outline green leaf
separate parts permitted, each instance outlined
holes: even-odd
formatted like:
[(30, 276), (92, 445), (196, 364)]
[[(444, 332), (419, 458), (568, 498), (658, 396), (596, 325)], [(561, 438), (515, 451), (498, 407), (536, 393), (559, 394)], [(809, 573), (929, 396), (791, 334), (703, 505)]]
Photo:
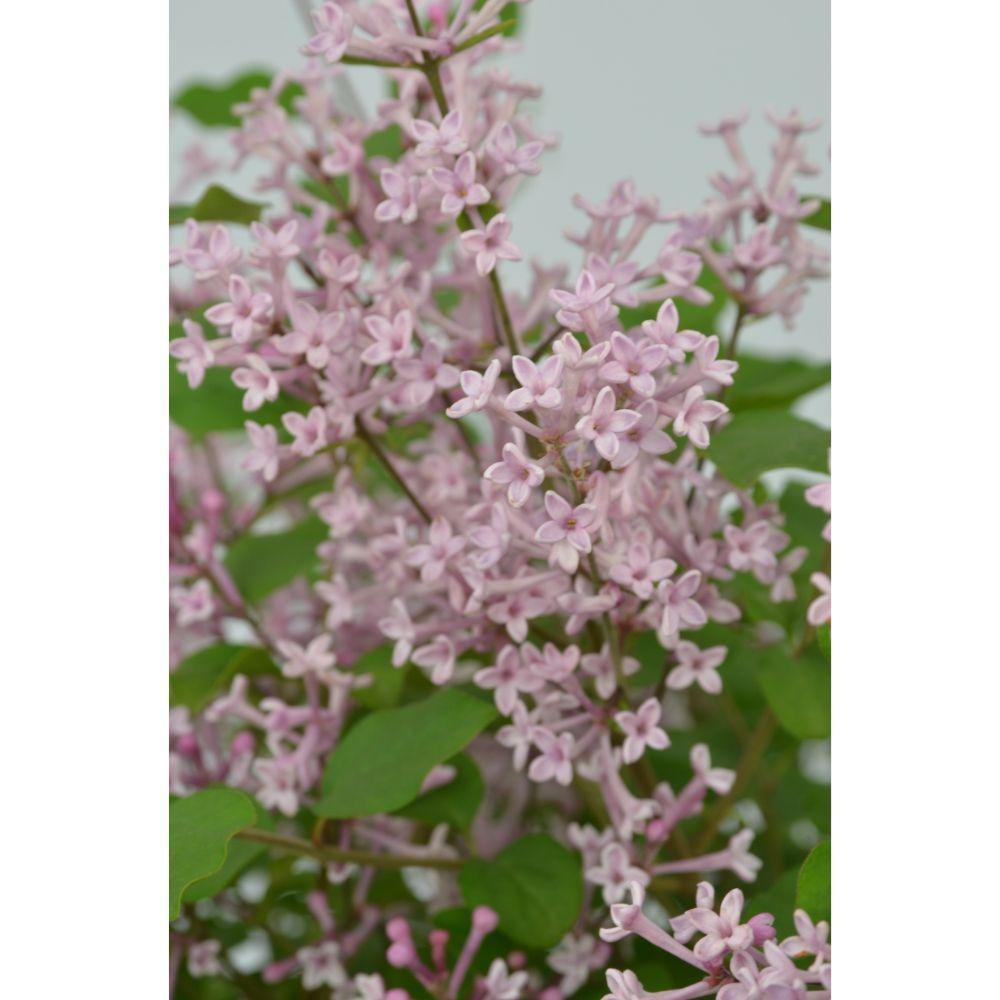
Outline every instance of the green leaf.
[[(174, 97), (173, 104), (187, 113), (202, 125), (210, 127), (234, 127), (240, 125), (240, 120), (232, 111), (233, 105), (248, 102), (254, 89), (265, 89), (271, 85), (272, 74), (265, 70), (257, 69), (244, 72), (231, 80), (218, 83), (200, 81), (187, 86)], [(294, 99), (304, 93), (302, 86), (293, 83), (286, 86), (279, 96), (279, 102), (288, 112), (292, 113)]]
[(402, 129), (398, 124), (392, 124), (385, 129), (371, 134), (365, 139), (363, 144), (366, 156), (369, 159), (378, 156), (383, 157), (395, 162), (399, 160), (403, 154)]
[(814, 922), (831, 920), (831, 841), (826, 841), (817, 845), (810, 853), (803, 864), (798, 877), (796, 896), (796, 907), (804, 909)]
[(467, 829), (473, 821), (483, 798), (484, 784), (478, 767), (470, 757), (463, 753), (446, 762), (456, 768), (456, 774), (450, 782), (421, 795), (404, 808), (397, 810), (397, 814), (433, 825), (443, 823), (462, 829)]
[(170, 206), (170, 225), (181, 224), (189, 218), (199, 221), (212, 221), (231, 222), (246, 225), (259, 220), (262, 212), (268, 205), (264, 203), (254, 202), (242, 199), (220, 185), (210, 185), (195, 204), (175, 204)]
[(225, 558), (225, 565), (245, 600), (252, 604), (258, 603), (273, 592), (289, 584), (300, 576), (310, 576), (317, 563), (316, 549), (328, 536), (328, 528), (319, 518), (310, 517), (289, 530), (265, 535), (241, 535), (230, 547)]
[(189, 797), (172, 800), (169, 809), (169, 899), (170, 921), (178, 916), (182, 895), (189, 885), (218, 871), (225, 863), (230, 839), (239, 831), (253, 825), (256, 819), (256, 810), (252, 800), (243, 792), (230, 788), (220, 787), (204, 789)]
[[(230, 842), (226, 859), (222, 867), (213, 874), (192, 883), (183, 893), (183, 902), (188, 903), (216, 896), (234, 882), (247, 867), (267, 850), (266, 845), (246, 840), (237, 839)], [(257, 815), (256, 821), (253, 825), (257, 828), (273, 831), (275, 827), (273, 819), (258, 804), (254, 803)]]
[(317, 815), (332, 818), (356, 818), (400, 809), (418, 797), (422, 782), (432, 768), (456, 755), (497, 715), (493, 705), (454, 688), (444, 688), (425, 699), (403, 707), (372, 712), (349, 731), (327, 760), (322, 783), (322, 797), (315, 809)]
[(816, 631), (817, 644), (820, 650), (829, 662), (832, 657), (831, 624), (827, 622), (818, 627)]
[(197, 651), (182, 661), (170, 676), (170, 705), (184, 705), (194, 714), (200, 713), (215, 697), (227, 689), (235, 675), (257, 676), (270, 673), (277, 674), (278, 669), (264, 648), (218, 644)]
[(786, 407), (800, 397), (830, 382), (831, 368), (829, 364), (817, 364), (798, 358), (768, 358), (743, 354), (738, 357), (739, 368), (725, 401), (732, 411), (770, 407)]
[(793, 658), (785, 646), (780, 646), (761, 651), (762, 659), (758, 674), (759, 683), (767, 700), (783, 728), (799, 739), (817, 739), (829, 736), (831, 729), (831, 676), (829, 664), (821, 662), (820, 658), (804, 655), (800, 658)]
[(464, 866), (457, 877), (463, 896), (468, 906), (489, 905), (499, 914), (499, 929), (523, 945), (546, 948), (553, 947), (573, 925), (579, 915), (583, 894), (580, 857), (544, 834), (531, 834), (510, 845), (491, 860), (473, 859)]
[(832, 215), (831, 202), (829, 199), (816, 196), (806, 196), (801, 200), (805, 201), (820, 200), (820, 207), (812, 214), (800, 220), (802, 224), (826, 231), (831, 231), (831, 213)]
[(830, 431), (782, 410), (747, 410), (736, 414), (730, 424), (712, 436), (707, 454), (724, 476), (737, 487), (751, 487), (765, 471), (786, 468), (798, 468), (821, 472), (827, 470), (830, 441)]
[(363, 706), (373, 709), (383, 709), (395, 707), (399, 703), (406, 675), (406, 667), (395, 668), (392, 664), (393, 643), (385, 643), (359, 657), (351, 667), (351, 672), (354, 676), (369, 675), (373, 678), (372, 684), (367, 687), (353, 689), (352, 698)]

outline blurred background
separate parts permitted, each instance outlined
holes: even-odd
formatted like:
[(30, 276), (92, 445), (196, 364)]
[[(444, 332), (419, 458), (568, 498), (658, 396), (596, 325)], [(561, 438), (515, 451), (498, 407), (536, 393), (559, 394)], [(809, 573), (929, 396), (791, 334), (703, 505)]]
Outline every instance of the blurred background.
[[(536, 0), (523, 8), (519, 51), (504, 60), (515, 78), (541, 85), (545, 91), (533, 110), (541, 131), (560, 136), (560, 147), (543, 155), (543, 172), (523, 185), (511, 209), (515, 238), (526, 254), (550, 264), (563, 260), (575, 271), (580, 264), (578, 248), (566, 242), (562, 233), (579, 227), (583, 215), (570, 204), (574, 192), (596, 201), (604, 198), (617, 180), (632, 176), (640, 193), (659, 196), (663, 210), (693, 209), (708, 195), (708, 175), (730, 165), (720, 140), (699, 135), (698, 123), (711, 123), (745, 108), (752, 114), (743, 136), (751, 161), (764, 168), (774, 132), (763, 115), (767, 107), (783, 113), (797, 106), (808, 119), (822, 118), (823, 127), (806, 137), (812, 159), (823, 172), (800, 183), (801, 194), (830, 194), (830, 0), (698, 0), (618, 0)], [(308, 4), (293, 0), (172, 0), (170, 7), (170, 92), (194, 80), (221, 81), (246, 68), (296, 68), (302, 64), (299, 49), (308, 34)], [(776, 319), (754, 325), (744, 333), (744, 347), (765, 354), (797, 354), (820, 361), (830, 357), (830, 297), (828, 283), (814, 283), (791, 333)], [(171, 128), (171, 184), (183, 180), (185, 148), (206, 134), (178, 113)], [(349, 71), (351, 82), (364, 106), (372, 108), (384, 93), (380, 71), (358, 66)], [(800, 399), (795, 412), (829, 425), (829, 388)], [(228, 163), (226, 140), (214, 135), (204, 146)], [(249, 194), (252, 171), (233, 189)]]

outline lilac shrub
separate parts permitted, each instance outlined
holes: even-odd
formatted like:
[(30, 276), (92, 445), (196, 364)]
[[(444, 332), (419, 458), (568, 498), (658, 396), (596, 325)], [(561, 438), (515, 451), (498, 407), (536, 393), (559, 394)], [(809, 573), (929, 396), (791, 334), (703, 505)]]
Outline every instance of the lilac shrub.
[[(752, 164), (739, 139), (743, 115), (702, 130), (721, 139), (732, 164), (711, 178), (711, 196), (695, 210), (667, 211), (624, 179), (602, 200), (572, 199), (581, 214), (573, 267), (527, 262), (510, 207), (521, 183), (542, 171), (554, 139), (535, 130), (525, 108), (540, 92), (497, 67), (521, 21), (518, 4), (327, 1), (315, 11), (301, 71), (186, 92), (177, 103), (209, 126), (234, 115), (234, 166), (262, 165), (251, 201), (215, 183), (198, 202), (172, 206), (170, 530), (171, 682), (171, 987), (177, 995), (508, 1000), (519, 998), (789, 998), (830, 996), (828, 797), (821, 777), (829, 718), (829, 482), (774, 488), (771, 468), (826, 469), (828, 436), (788, 408), (828, 378), (822, 366), (746, 353), (755, 323), (774, 316), (791, 327), (812, 282), (826, 276), (829, 202), (799, 193), (813, 173), (805, 119), (769, 114), (775, 137), (769, 164)], [(343, 85), (354, 65), (385, 76), (387, 94), (370, 118), (353, 112)], [(202, 151), (188, 157), (202, 181), (218, 162)]]

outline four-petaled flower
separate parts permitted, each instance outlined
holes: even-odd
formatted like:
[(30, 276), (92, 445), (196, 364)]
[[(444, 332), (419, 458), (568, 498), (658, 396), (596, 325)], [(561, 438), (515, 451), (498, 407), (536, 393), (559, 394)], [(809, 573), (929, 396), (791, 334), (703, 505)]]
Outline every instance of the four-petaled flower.
[(663, 709), (656, 697), (649, 697), (636, 712), (624, 711), (616, 713), (615, 720), (626, 736), (622, 751), (623, 760), (629, 764), (639, 761), (647, 747), (661, 751), (671, 744), (668, 735), (659, 725)]
[(581, 438), (587, 441), (593, 441), (596, 449), (601, 456), (609, 461), (615, 459), (621, 447), (619, 436), (637, 424), (641, 414), (631, 409), (616, 410), (614, 391), (610, 386), (605, 386), (599, 392), (590, 413), (580, 418), (576, 425), (576, 429)]
[(723, 685), (717, 669), (725, 659), (728, 651), (725, 646), (715, 646), (702, 650), (690, 641), (679, 641), (673, 651), (677, 658), (678, 663), (667, 676), (667, 686), (675, 690), (685, 689), (695, 682), (707, 693), (718, 694), (722, 689)]
[(420, 568), (422, 580), (426, 583), (433, 582), (441, 577), (449, 560), (465, 547), (466, 541), (464, 537), (454, 535), (450, 524), (444, 517), (436, 517), (431, 523), (428, 534), (428, 543), (414, 546), (406, 556), (407, 565)]
[(491, 465), (484, 471), (484, 478), (501, 485), (508, 485), (507, 498), (512, 507), (518, 508), (526, 503), (533, 487), (537, 486), (544, 480), (544, 472), (541, 467), (531, 462), (515, 444), (507, 442), (502, 449), (502, 460)]
[(551, 355), (539, 365), (521, 355), (515, 355), (512, 361), (513, 373), (522, 387), (514, 390), (506, 397), (505, 406), (510, 410), (516, 412), (535, 406), (550, 409), (560, 406), (562, 402), (562, 395), (558, 387), (563, 372), (563, 361), (561, 357)]
[(585, 503), (573, 507), (555, 491), (550, 490), (545, 493), (544, 505), (550, 519), (539, 526), (535, 534), (536, 541), (552, 545), (556, 559), (567, 572), (574, 572), (579, 561), (578, 554), (591, 552), (592, 544), (589, 531), (597, 518), (597, 508)]
[(716, 400), (706, 399), (702, 386), (692, 386), (685, 394), (679, 411), (673, 420), (673, 428), (679, 435), (687, 436), (696, 447), (705, 448), (709, 445), (709, 437), (708, 424), (715, 421), (728, 412), (728, 407)]
[(460, 238), (462, 247), (470, 254), (475, 255), (476, 269), (481, 276), (486, 276), (493, 271), (498, 260), (516, 261), (521, 259), (522, 254), (518, 246), (508, 239), (512, 226), (505, 214), (500, 213), (492, 217), (483, 229), (473, 229), (463, 233)]
[(484, 185), (476, 181), (476, 159), (473, 151), (466, 151), (457, 160), (453, 169), (438, 166), (430, 171), (431, 182), (443, 193), (440, 207), (443, 214), (457, 217), (466, 207), (481, 205), (489, 201), (490, 195)]

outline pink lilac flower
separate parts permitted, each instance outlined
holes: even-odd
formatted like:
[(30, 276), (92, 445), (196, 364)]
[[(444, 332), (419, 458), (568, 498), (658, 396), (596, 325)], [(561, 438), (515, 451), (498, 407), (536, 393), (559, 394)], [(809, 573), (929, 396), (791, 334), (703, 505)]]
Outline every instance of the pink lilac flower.
[(656, 388), (656, 383), (652, 373), (661, 367), (667, 359), (668, 351), (664, 345), (644, 339), (637, 343), (616, 330), (611, 336), (611, 349), (612, 359), (605, 363), (600, 370), (600, 375), (612, 383), (626, 383), (630, 390), (638, 396), (647, 397), (652, 396)]
[(183, 254), (184, 261), (193, 271), (197, 281), (207, 281), (217, 276), (226, 276), (242, 257), (242, 250), (232, 245), (230, 234), (226, 228), (220, 225), (213, 228), (207, 246), (202, 246), (201, 241)]
[(331, 648), (334, 637), (328, 634), (321, 634), (310, 641), (306, 648), (290, 640), (277, 640), (277, 647), (283, 658), (282, 671), (287, 677), (303, 677), (310, 673), (321, 675), (330, 671), (336, 665), (336, 656)]
[(531, 763), (528, 772), (529, 779), (539, 782), (553, 780), (564, 786), (571, 784), (573, 776), (572, 762), (575, 740), (570, 732), (562, 732), (557, 735), (544, 728), (536, 727), (533, 734), (534, 742), (540, 753)]
[(283, 353), (290, 355), (304, 355), (307, 363), (314, 368), (323, 370), (329, 362), (334, 352), (334, 347), (345, 323), (344, 313), (320, 313), (308, 302), (296, 301), (291, 307), (292, 331), (283, 335), (277, 344)]
[(508, 409), (517, 412), (533, 406), (548, 409), (560, 406), (562, 402), (562, 395), (558, 387), (563, 372), (563, 361), (560, 357), (553, 355), (537, 366), (529, 358), (516, 354), (512, 360), (512, 367), (514, 375), (522, 387), (511, 392), (506, 398), (505, 405)]
[(454, 671), (456, 653), (454, 644), (448, 636), (439, 633), (431, 642), (413, 650), (411, 658), (416, 665), (431, 671), (431, 679), (434, 684), (443, 685), (451, 678)]
[(704, 390), (699, 386), (694, 386), (685, 393), (680, 410), (674, 418), (673, 427), (678, 434), (689, 437), (690, 441), (698, 448), (708, 448), (709, 440), (708, 424), (716, 420), (728, 412), (728, 407), (716, 400), (705, 399)]
[(237, 387), (245, 390), (243, 401), (243, 410), (250, 412), (257, 410), (267, 402), (273, 402), (279, 396), (279, 386), (274, 374), (265, 360), (255, 353), (246, 356), (246, 365), (238, 367), (232, 373), (232, 381)]
[(606, 905), (618, 903), (624, 898), (628, 884), (633, 881), (645, 886), (649, 885), (650, 875), (645, 870), (632, 864), (627, 851), (620, 843), (613, 842), (604, 846), (600, 855), (600, 863), (587, 869), (584, 874), (587, 881), (602, 887), (602, 894)]
[(544, 472), (541, 467), (531, 462), (515, 444), (507, 442), (502, 449), (503, 460), (491, 465), (484, 471), (484, 478), (501, 485), (508, 485), (507, 498), (512, 507), (518, 508), (524, 506), (530, 496), (532, 488), (538, 486), (544, 480)]
[(516, 261), (521, 259), (522, 253), (516, 245), (508, 239), (512, 226), (505, 214), (499, 213), (491, 218), (484, 229), (473, 229), (463, 233), (460, 238), (462, 247), (470, 254), (475, 255), (476, 269), (481, 276), (485, 276), (493, 271), (498, 260)]
[(720, 795), (728, 794), (735, 780), (736, 774), (734, 770), (718, 767), (712, 767), (710, 754), (708, 746), (702, 742), (693, 746), (690, 752), (690, 763), (697, 778), (708, 788)]
[(512, 762), (516, 771), (523, 770), (530, 751), (534, 745), (533, 736), (535, 727), (526, 707), (520, 700), (516, 700), (513, 704), (510, 714), (511, 723), (498, 729), (496, 736), (497, 742), (501, 745), (513, 751)]
[(476, 158), (472, 151), (466, 151), (456, 161), (453, 169), (438, 167), (432, 169), (429, 176), (434, 185), (442, 192), (441, 209), (442, 213), (453, 217), (457, 216), (467, 208), (484, 204), (490, 200), (489, 191), (480, 183), (476, 181)]
[(332, 0), (328, 0), (319, 8), (310, 12), (317, 33), (311, 38), (302, 49), (306, 55), (321, 55), (330, 63), (338, 62), (346, 52), (354, 27), (352, 18), (340, 5)]
[(171, 341), (169, 347), (170, 354), (179, 360), (178, 371), (187, 376), (188, 384), (191, 389), (197, 389), (203, 382), (205, 370), (213, 364), (214, 356), (211, 344), (205, 340), (203, 328), (200, 324), (191, 320), (183, 320), (182, 325), (185, 336)]
[(315, 406), (305, 416), (296, 412), (288, 412), (282, 415), (282, 422), (287, 430), (293, 435), (292, 451), (304, 457), (308, 457), (315, 454), (327, 444), (327, 416), (323, 407)]
[(361, 354), (360, 359), (363, 363), (371, 365), (380, 365), (392, 360), (408, 357), (411, 351), (413, 324), (412, 314), (407, 310), (402, 310), (390, 321), (379, 315), (370, 315), (364, 318), (365, 329), (374, 340)]
[(410, 126), (411, 133), (417, 143), (415, 150), (418, 156), (431, 157), (441, 154), (460, 155), (467, 149), (467, 143), (462, 132), (463, 122), (461, 111), (454, 109), (444, 116), (439, 126), (421, 119), (414, 119)]
[(200, 579), (189, 587), (177, 586), (171, 589), (171, 597), (177, 612), (177, 624), (183, 626), (197, 623), (210, 619), (214, 613), (215, 607), (211, 585), (207, 579)]
[(610, 993), (605, 995), (601, 1000), (646, 1000), (649, 996), (632, 970), (619, 971), (610, 967), (606, 972), (606, 980)]
[(257, 222), (251, 223), (251, 232), (257, 242), (251, 253), (253, 260), (262, 266), (282, 266), (301, 252), (301, 248), (295, 241), (299, 225), (298, 220), (292, 219), (282, 225), (275, 231), (268, 226)]
[(280, 460), (280, 450), (276, 429), (270, 425), (260, 425), (253, 421), (246, 421), (244, 425), (251, 443), (251, 450), (244, 461), (244, 468), (250, 471), (260, 471), (265, 482), (272, 482), (277, 476)]
[(314, 946), (302, 948), (296, 953), (302, 968), (302, 987), (306, 990), (316, 989), (322, 986), (336, 988), (344, 985), (349, 981), (342, 962), (340, 945), (335, 941), (324, 941)]
[(766, 226), (762, 225), (757, 227), (749, 239), (744, 243), (736, 245), (733, 249), (733, 258), (737, 265), (746, 271), (755, 272), (763, 270), (781, 261), (783, 257), (783, 250), (773, 243), (771, 230)]
[(287, 816), (293, 816), (297, 813), (299, 801), (298, 786), (294, 767), (290, 761), (274, 759), (259, 759), (254, 762), (253, 771), (261, 783), (256, 795), (261, 804), (270, 809), (275, 808)]
[(613, 469), (620, 469), (630, 464), (641, 452), (656, 456), (664, 454), (674, 449), (677, 445), (658, 425), (662, 419), (657, 404), (652, 400), (645, 400), (636, 407), (640, 419), (623, 433), (617, 435), (619, 444), (618, 452), (611, 464)]
[(586, 326), (584, 316), (593, 313), (596, 317), (604, 314), (610, 308), (610, 296), (615, 287), (611, 282), (598, 286), (593, 275), (586, 269), (580, 273), (573, 292), (557, 289), (550, 291), (550, 297), (561, 307), (556, 315), (557, 320), (571, 330), (582, 330)]
[(638, 412), (628, 409), (616, 410), (614, 392), (609, 386), (605, 386), (598, 394), (590, 413), (580, 418), (576, 425), (577, 432), (583, 440), (592, 441), (599, 454), (604, 458), (610, 461), (616, 457), (621, 446), (619, 436), (638, 423), (640, 416)]
[(420, 191), (420, 178), (406, 176), (402, 171), (391, 168), (384, 168), (380, 174), (381, 185), (387, 197), (375, 207), (374, 216), (379, 222), (388, 222), (398, 220), (404, 224), (413, 223), (417, 217)]
[(195, 978), (222, 975), (222, 966), (219, 960), (219, 953), (221, 949), (221, 944), (218, 940), (209, 939), (195, 942), (189, 945), (187, 952), (187, 968), (190, 975)]
[(555, 491), (550, 490), (545, 493), (544, 505), (550, 519), (542, 524), (535, 533), (535, 540), (554, 546), (555, 557), (567, 572), (575, 571), (579, 553), (590, 553), (592, 546), (589, 530), (594, 523), (597, 515), (597, 509), (589, 504), (581, 504), (573, 507)]
[(666, 360), (671, 363), (682, 363), (688, 354), (696, 349), (704, 338), (701, 334), (694, 331), (678, 331), (679, 315), (672, 299), (667, 299), (660, 306), (655, 320), (643, 321), (642, 330), (651, 341), (663, 345), (666, 349)]
[(245, 343), (250, 340), (258, 326), (265, 326), (270, 323), (273, 310), (273, 300), (271, 295), (265, 292), (254, 293), (244, 277), (233, 274), (229, 280), (229, 291), (230, 301), (217, 304), (206, 310), (205, 318), (222, 329), (230, 328), (233, 339), (238, 343)]
[(458, 418), (482, 409), (488, 404), (501, 371), (501, 364), (499, 360), (493, 359), (483, 374), (470, 370), (462, 372), (460, 376), (460, 384), (465, 397), (452, 404), (447, 410), (447, 415), (453, 418)]
[(518, 692), (537, 692), (544, 684), (543, 679), (532, 673), (525, 665), (516, 647), (507, 644), (499, 653), (494, 666), (479, 670), (474, 676), (475, 684), (487, 690), (493, 690), (497, 708), (505, 715), (510, 715), (518, 701)]
[(406, 560), (408, 565), (420, 568), (422, 580), (426, 583), (433, 582), (441, 577), (449, 561), (465, 547), (466, 541), (464, 537), (454, 535), (450, 524), (445, 518), (437, 517), (431, 523), (428, 534), (428, 543), (414, 546), (407, 555)]
[(517, 173), (533, 176), (540, 172), (541, 166), (537, 161), (544, 148), (544, 143), (537, 140), (530, 141), (519, 147), (516, 135), (510, 124), (505, 122), (496, 132), (487, 147), (489, 155), (502, 166), (505, 173), (510, 176)]
[(670, 636), (685, 628), (699, 628), (707, 622), (707, 615), (703, 607), (694, 599), (701, 585), (701, 573), (696, 570), (690, 570), (676, 580), (670, 579), (662, 580), (657, 586), (657, 596), (663, 606), (660, 631), (663, 636)]
[(733, 377), (739, 366), (736, 361), (718, 358), (720, 344), (718, 336), (710, 336), (702, 339), (694, 351), (695, 361), (699, 371), (703, 378), (709, 379), (717, 384), (728, 386), (733, 384)]
[(739, 923), (744, 903), (744, 897), (741, 889), (732, 889), (723, 899), (718, 913), (708, 909), (696, 908), (687, 912), (687, 917), (704, 936), (695, 944), (694, 953), (704, 961), (714, 961), (731, 952), (746, 951), (754, 942), (753, 932), (749, 925)]
[(723, 646), (715, 646), (702, 650), (690, 641), (680, 641), (675, 646), (673, 651), (679, 663), (668, 674), (666, 682), (668, 687), (675, 690), (685, 689), (695, 682), (707, 693), (718, 694), (722, 689), (723, 685), (717, 670), (726, 657), (728, 650)]
[(492, 961), (483, 984), (483, 1000), (520, 1000), (522, 993), (528, 982), (528, 973), (524, 971), (510, 972), (505, 961), (499, 957)]
[(827, 574), (817, 572), (810, 575), (810, 581), (822, 593), (811, 602), (807, 611), (807, 619), (810, 624), (817, 627), (831, 620), (832, 614), (831, 580)]
[(829, 923), (822, 921), (814, 924), (804, 909), (799, 908), (794, 911), (793, 917), (797, 934), (784, 940), (780, 946), (782, 951), (793, 958), (811, 954), (815, 959), (811, 967), (815, 971), (831, 957), (831, 950), (827, 941), (830, 929)]
[(614, 718), (616, 722), (626, 735), (622, 753), (624, 761), (630, 764), (639, 760), (643, 755), (647, 747), (651, 749), (662, 750), (668, 747), (670, 743), (668, 735), (659, 725), (662, 712), (662, 707), (656, 698), (651, 697), (644, 702), (636, 712), (626, 711), (617, 712)]
[(645, 600), (652, 596), (655, 584), (671, 575), (678, 566), (673, 560), (666, 558), (653, 559), (648, 545), (640, 540), (629, 544), (625, 559), (614, 564), (610, 570), (610, 577), (621, 585), (629, 588), (639, 597)]
[(394, 640), (394, 647), (392, 657), (392, 663), (394, 667), (400, 667), (409, 659), (415, 639), (415, 629), (405, 606), (401, 599), (397, 597), (390, 602), (390, 613), (378, 621), (378, 628), (386, 637)]

